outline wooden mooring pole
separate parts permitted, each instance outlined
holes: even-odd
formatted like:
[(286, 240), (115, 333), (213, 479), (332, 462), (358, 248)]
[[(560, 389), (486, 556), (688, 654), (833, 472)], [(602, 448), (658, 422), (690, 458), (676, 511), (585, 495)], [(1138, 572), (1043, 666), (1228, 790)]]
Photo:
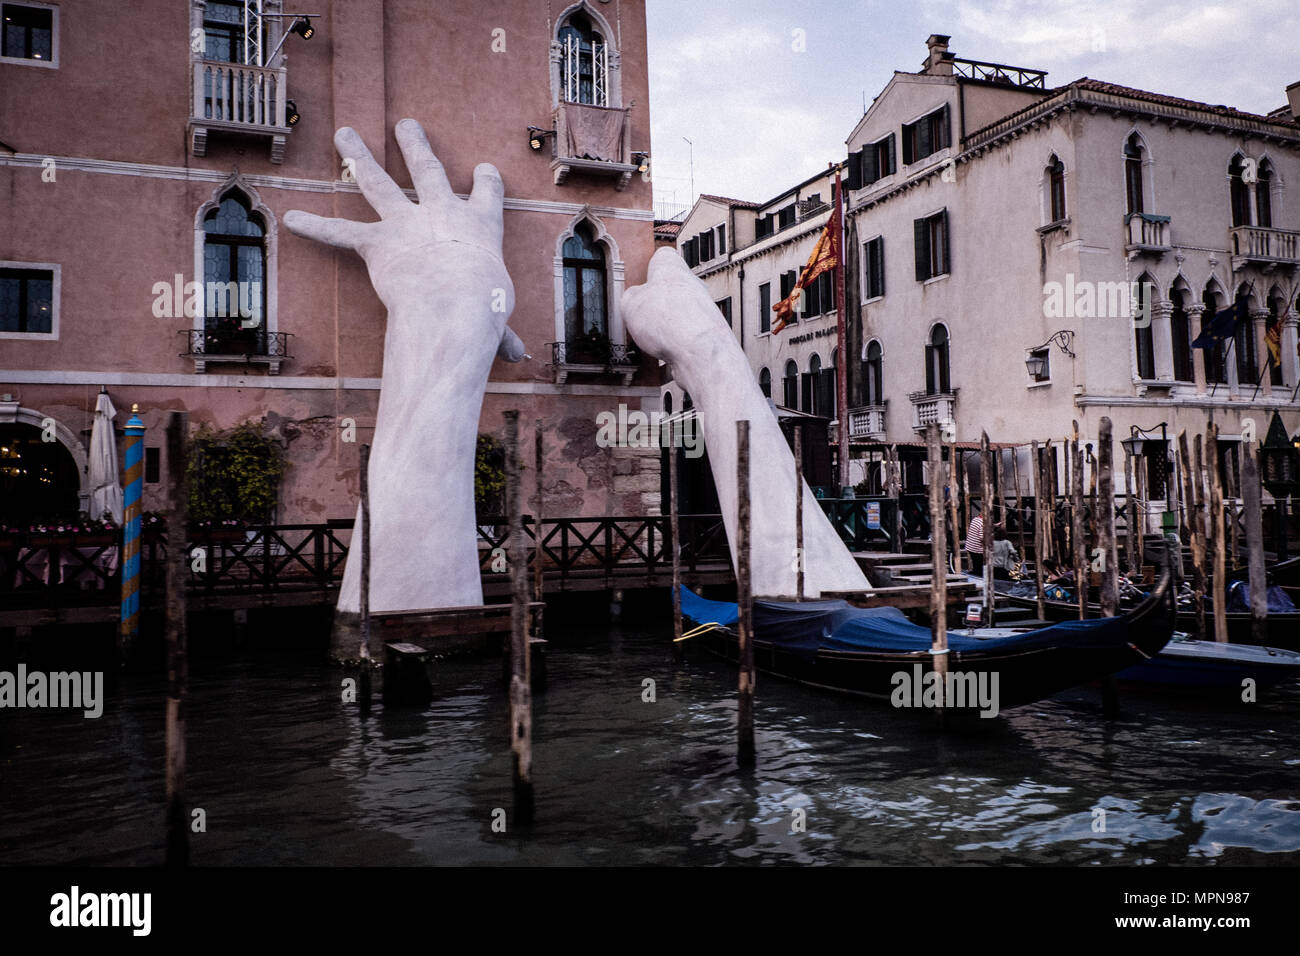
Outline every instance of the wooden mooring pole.
[(1243, 501), (1248, 554), (1249, 598), (1251, 617), (1252, 644), (1265, 645), (1267, 640), (1267, 588), (1265, 571), (1262, 516), (1262, 488), (1253, 443), (1244, 441), (1240, 444), (1240, 488)]
[(803, 525), (803, 452), (802, 429), (796, 422), (794, 429), (795, 495), (796, 600), (802, 602), (805, 597), (805, 564)]
[(1219, 470), (1218, 427), (1212, 421), (1207, 427), (1205, 440), (1209, 487), (1209, 522), (1213, 530), (1213, 565), (1211, 573), (1211, 585), (1215, 640), (1222, 643), (1228, 641), (1225, 596), (1226, 555), (1226, 539), (1223, 495)]
[(167, 428), (170, 511), (168, 523), (173, 543), (169, 549), (166, 567), (166, 627), (168, 674), (168, 695), (166, 703), (166, 865), (183, 866), (189, 863), (189, 822), (185, 793), (186, 759), (186, 727), (188, 687), (187, 626), (187, 600), (186, 589), (189, 556), (184, 547), (188, 525), (188, 490), (186, 459), (189, 415), (187, 411), (171, 411)]
[(678, 450), (676, 438), (677, 422), (670, 420), (669, 427), (674, 431), (667, 451), (669, 464), (669, 488), (672, 582), (673, 646), (674, 660), (681, 662), (684, 658), (684, 649), (681, 601), (681, 554), (678, 485)]
[(954, 440), (948, 444), (948, 479), (945, 483), (947, 490), (949, 519), (952, 529), (952, 549), (954, 570), (959, 575), (963, 573), (962, 549), (960, 542), (962, 531), (959, 518), (959, 473), (958, 452), (954, 433)]
[(1044, 564), (1048, 551), (1046, 530), (1047, 510), (1052, 499), (1046, 493), (1044, 455), (1035, 439), (1032, 443), (1032, 472), (1034, 483), (1035, 524), (1034, 529), (1034, 558), (1037, 599), (1037, 611), (1038, 620), (1044, 620), (1046, 614), (1044, 588)]
[[(1103, 617), (1113, 617), (1117, 615), (1119, 600), (1119, 565), (1116, 541), (1114, 498), (1112, 423), (1109, 417), (1102, 416), (1099, 422), (1098, 445), (1095, 461), (1097, 469), (1094, 473), (1096, 493), (1094, 499), (1097, 508), (1094, 512), (1097, 531), (1096, 545), (1100, 550), (1103, 562), (1100, 595), (1101, 613)], [(1115, 675), (1107, 675), (1102, 682), (1103, 711), (1106, 716), (1114, 716), (1118, 710), (1118, 690)]]
[(544, 512), (543, 466), (544, 456), (544, 424), (541, 418), (535, 420), (535, 490), (536, 502), (534, 510), (534, 565), (533, 601), (544, 602), (544, 574), (543, 570), (544, 548), (543, 518)]
[(1083, 492), (1083, 452), (1080, 446), (1078, 424), (1075, 420), (1072, 424), (1072, 436), (1069, 446), (1071, 489), (1071, 542), (1078, 609), (1078, 619), (1086, 619), (1089, 576), (1084, 537)]
[(1011, 450), (1011, 459), (1012, 465), (1011, 469), (1014, 488), (1014, 504), (1017, 522), (1018, 540), (1018, 555), (1021, 562), (1025, 561), (1026, 555), (1025, 524), (1024, 520), (1023, 499), (1018, 466), (1019, 446), (1014, 446)]
[(1199, 474), (1192, 470), (1186, 431), (1182, 429), (1178, 436), (1178, 449), (1181, 477), (1182, 494), (1187, 523), (1189, 543), (1192, 556), (1192, 568), (1193, 608), (1195, 612), (1195, 638), (1203, 641), (1205, 634), (1204, 603), (1205, 581), (1205, 532), (1197, 489), (1201, 479)]
[(983, 565), (984, 609), (985, 626), (992, 627), (995, 621), (995, 603), (993, 587), (993, 568), (994, 512), (993, 499), (995, 491), (993, 471), (994, 462), (987, 433), (982, 430), (980, 452), (983, 541), (984, 560)]
[(944, 519), (943, 488), (945, 483), (939, 424), (931, 422), (927, 427), (927, 440), (930, 477), (929, 504), (931, 527), (932, 573), (930, 604), (932, 643), (931, 649), (933, 670), (937, 676), (940, 691), (937, 717), (941, 727), (944, 719), (944, 694), (947, 685), (946, 676), (948, 670), (947, 613), (947, 573), (946, 538), (942, 531)]
[(517, 825), (528, 825), (534, 819), (534, 794), (531, 774), (532, 756), (531, 663), (525, 550), (521, 502), (521, 473), (518, 436), (518, 410), (505, 411), (506, 500), (509, 524), (509, 560), (512, 589), (511, 638), (510, 651), (511, 677), (509, 693), (515, 820)]
[(739, 662), (737, 763), (742, 768), (752, 768), (756, 762), (754, 717), (755, 666), (752, 625), (752, 598), (750, 568), (750, 493), (749, 420), (741, 420), (736, 422), (737, 436), (737, 466), (738, 500), (736, 565), (739, 645)]
[(360, 618), (360, 682), (359, 707), (362, 717), (371, 712), (373, 691), (372, 684), (373, 661), (370, 652), (371, 625), (370, 608), (370, 574), (371, 540), (368, 476), (370, 453), (370, 444), (361, 444), (360, 449), (360, 487), (362, 523), (361, 530), (361, 576), (359, 602)]

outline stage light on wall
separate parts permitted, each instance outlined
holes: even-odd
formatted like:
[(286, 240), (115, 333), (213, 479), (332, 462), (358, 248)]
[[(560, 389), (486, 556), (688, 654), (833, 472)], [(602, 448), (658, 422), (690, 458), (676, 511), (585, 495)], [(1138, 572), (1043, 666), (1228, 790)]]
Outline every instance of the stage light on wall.
[(644, 174), (649, 170), (650, 159), (649, 154), (641, 152), (633, 152), (633, 158), (637, 165), (637, 172)]
[(543, 148), (544, 142), (546, 137), (555, 135), (555, 130), (546, 130), (533, 126), (528, 126), (529, 140), (529, 147), (534, 151), (539, 151)]
[(313, 36), (315, 31), (311, 23), (310, 18), (305, 17), (296, 21), (291, 28), (291, 32), (295, 33), (304, 39), (309, 39)]
[(291, 127), (294, 126), (299, 122), (301, 117), (296, 108), (296, 103), (292, 100), (286, 100), (286, 124)]

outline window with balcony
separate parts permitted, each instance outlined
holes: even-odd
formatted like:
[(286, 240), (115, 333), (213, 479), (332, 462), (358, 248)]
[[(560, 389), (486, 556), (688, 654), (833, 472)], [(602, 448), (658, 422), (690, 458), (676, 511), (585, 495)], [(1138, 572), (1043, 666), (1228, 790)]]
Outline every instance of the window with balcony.
[(12, 262), (0, 262), (0, 339), (58, 339), (58, 266)]
[(793, 202), (777, 211), (776, 216), (777, 224), (776, 229), (781, 230), (793, 225), (796, 218), (796, 205)]
[(772, 312), (771, 289), (771, 282), (759, 285), (759, 334), (769, 332), (771, 327)]
[(1190, 321), (1186, 308), (1186, 292), (1181, 289), (1173, 289), (1169, 295), (1173, 306), (1170, 318), (1171, 332), (1172, 365), (1175, 380), (1182, 382), (1191, 382), (1194, 378), (1191, 343), (1192, 337)]
[(563, 246), (565, 331), (568, 362), (604, 363), (607, 357), (600, 354), (601, 343), (608, 343), (608, 320), (606, 304), (606, 272), (604, 251), (596, 240), (591, 226), (584, 222), (577, 226), (573, 235), (566, 239)]
[(883, 373), (882, 348), (879, 341), (874, 340), (868, 344), (864, 368), (865, 404), (869, 406), (878, 406), (884, 404), (883, 390)]
[(1154, 281), (1150, 275), (1144, 273), (1140, 278), (1138, 284), (1138, 299), (1133, 305), (1134, 327), (1137, 373), (1141, 380), (1155, 380), (1155, 365), (1152, 322), (1152, 291), (1154, 287)]
[(1255, 225), (1264, 228), (1272, 228), (1272, 212), (1271, 191), (1273, 179), (1273, 172), (1270, 162), (1266, 159), (1260, 162), (1257, 169), (1257, 178), (1254, 185), (1255, 193)]
[(1285, 309), (1285, 301), (1275, 287), (1268, 298), (1268, 314), (1265, 331), (1267, 351), (1270, 371), (1270, 383), (1274, 386), (1281, 386), (1283, 382), (1283, 374), (1281, 364), (1281, 337), (1282, 323), (1281, 316)]
[(932, 112), (912, 123), (904, 124), (902, 128), (902, 160), (905, 165), (919, 161), (951, 145), (949, 115), (948, 105), (946, 104), (939, 109)]
[(605, 107), (609, 107), (609, 51), (604, 38), (596, 29), (590, 17), (579, 10), (568, 17), (557, 32), (562, 49), (563, 98), (569, 102)]
[(208, 138), (215, 133), (254, 136), (269, 139), (271, 163), (282, 163), (290, 129), (297, 120), (297, 113), (289, 107), (286, 69), (275, 53), (280, 30), (278, 15), (281, 0), (210, 0), (194, 5), (191, 22), (193, 36), (202, 38), (202, 45), (191, 47), (192, 71), (192, 100), (189, 122), (192, 152), (198, 157), (206, 154)]
[[(1216, 342), (1212, 347), (1201, 350), (1206, 382), (1211, 385), (1224, 384), (1228, 383), (1225, 345), (1221, 342)], [(1205, 308), (1202, 314), (1201, 327), (1202, 333), (1210, 327), (1218, 310), (1222, 307), (1220, 295), (1212, 285), (1207, 285), (1202, 297)]]
[(948, 217), (946, 209), (927, 217), (914, 220), (915, 268), (915, 276), (918, 281), (924, 281), (950, 272), (948, 229)]
[(204, 6), (203, 24), (204, 40), (204, 55), (206, 59), (238, 63), (255, 62), (248, 57), (259, 52), (263, 36), (263, 26), (257, 7), (247, 7), (242, 3), (214, 2), (208, 1)]
[(863, 283), (863, 298), (867, 300), (882, 297), (885, 293), (885, 280), (883, 256), (883, 238), (879, 236), (867, 241), (863, 245), (862, 269)]
[(51, 67), (57, 67), (58, 37), (58, 8), (53, 5), (5, 2), (0, 4), (0, 61)]
[(783, 379), (783, 407), (790, 409), (799, 409), (799, 374), (797, 364), (792, 360), (788, 360), (785, 367), (785, 373)]
[(1127, 211), (1130, 216), (1140, 214), (1146, 211), (1144, 180), (1145, 149), (1141, 139), (1137, 133), (1133, 133), (1127, 138), (1124, 149), (1126, 197)]
[(1246, 226), (1251, 225), (1250, 216), (1250, 203), (1249, 190), (1244, 177), (1244, 165), (1241, 154), (1233, 155), (1228, 168), (1230, 200), (1232, 221), (1232, 226)]
[(633, 161), (628, 113), (622, 102), (620, 57), (617, 47), (617, 33), (594, 4), (582, 0), (560, 15), (552, 38), (550, 62), (554, 137), (551, 167), (556, 185), (563, 185), (572, 173), (617, 178), (615, 189), (624, 190), (638, 166)]
[(268, 344), (265, 317), (266, 229), (261, 216), (252, 210), (250, 200), (241, 191), (233, 190), (223, 197), (218, 207), (207, 214), (204, 220), (204, 353), (211, 355), (268, 355)]
[(926, 373), (926, 395), (946, 394), (950, 392), (950, 379), (949, 375), (950, 355), (948, 329), (941, 323), (937, 323), (933, 328), (925, 351)]
[(1236, 354), (1238, 384), (1254, 386), (1259, 376), (1259, 372), (1256, 355), (1255, 322), (1249, 313), (1249, 294), (1245, 289), (1241, 289), (1236, 296), (1240, 311), (1244, 299), (1246, 320), (1236, 323), (1233, 348)]

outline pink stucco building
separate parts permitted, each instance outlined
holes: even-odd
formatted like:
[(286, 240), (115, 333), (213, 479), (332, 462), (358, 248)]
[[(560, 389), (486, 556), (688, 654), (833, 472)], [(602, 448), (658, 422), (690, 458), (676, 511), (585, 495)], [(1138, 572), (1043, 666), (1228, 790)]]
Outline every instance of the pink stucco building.
[[(263, 419), (289, 456), (275, 519), (295, 523), (354, 514), (359, 446), (369, 438), (377, 405), (386, 317), (358, 257), (294, 236), (282, 224), (288, 209), (362, 220), (376, 219), (331, 143), (335, 128), (351, 125), (402, 187), (411, 186), (392, 129), (405, 116), (421, 121), (457, 192), (468, 193), (475, 164), (496, 163), (506, 184), (505, 257), (518, 298), (511, 323), (532, 357), (517, 365), (495, 364), (482, 410), (480, 432), (500, 435), (504, 409), (520, 409), (524, 447), (530, 450), (535, 419), (547, 435), (546, 510), (551, 515), (635, 514), (658, 510), (658, 456), (596, 447), (596, 416), (605, 409), (657, 407), (658, 366), (638, 355), (623, 329), (617, 302), (624, 286), (641, 283), (653, 248), (645, 20), (643, 0), (514, 0), (488, 5), (419, 0), (138, 0), (126, 6), (81, 0), (4, 2), (0, 78), (0, 436), (7, 455), (28, 453), (33, 470), (5, 461), (5, 522), (86, 506), (86, 453), (97, 393), (107, 386), (122, 428), (134, 402), (148, 428), (145, 508), (161, 508), (168, 466), (162, 427), (169, 409), (188, 409), (194, 426)], [(52, 419), (57, 443), (40, 450), (41, 425)]]

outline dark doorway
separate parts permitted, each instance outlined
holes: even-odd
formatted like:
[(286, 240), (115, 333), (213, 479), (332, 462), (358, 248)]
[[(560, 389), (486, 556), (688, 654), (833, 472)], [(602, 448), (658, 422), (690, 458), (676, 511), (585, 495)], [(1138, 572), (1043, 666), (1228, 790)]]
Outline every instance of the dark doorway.
[(72, 455), (61, 443), (42, 441), (42, 431), (34, 425), (15, 423), (0, 426), (0, 524), (24, 530), (34, 524), (47, 524), (75, 520), (79, 511), (80, 474)]

